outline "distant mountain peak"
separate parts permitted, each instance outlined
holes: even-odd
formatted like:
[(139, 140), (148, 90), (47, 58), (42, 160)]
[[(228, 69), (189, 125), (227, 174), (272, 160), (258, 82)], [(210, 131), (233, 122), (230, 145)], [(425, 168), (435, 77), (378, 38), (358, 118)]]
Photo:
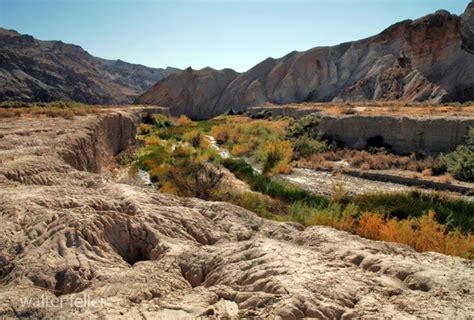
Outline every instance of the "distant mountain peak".
[(120, 103), (131, 103), (142, 93), (158, 81), (165, 77), (180, 70), (169, 67), (165, 69), (151, 68), (141, 65), (128, 63), (121, 60), (108, 60), (95, 57), (90, 54), (80, 46), (59, 41), (45, 41), (37, 40), (29, 35), (23, 35), (13, 30), (0, 28), (0, 45), (2, 49), (0, 53), (0, 101), (14, 100), (31, 101), (74, 100), (87, 103), (97, 104)]

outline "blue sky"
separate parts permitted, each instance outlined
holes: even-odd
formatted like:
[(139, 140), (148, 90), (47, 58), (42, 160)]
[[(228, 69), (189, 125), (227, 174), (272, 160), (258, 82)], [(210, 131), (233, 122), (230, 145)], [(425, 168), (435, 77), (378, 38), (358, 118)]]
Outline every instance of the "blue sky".
[(241, 1), (217, 0), (211, 1), (95, 0), (0, 0), (0, 26), (31, 35), (42, 40), (58, 40), (79, 45), (95, 56), (111, 59), (121, 59), (125, 61), (156, 67), (172, 66), (182, 68), (191, 66), (197, 70), (206, 66), (217, 68), (229, 67), (239, 71), (245, 71), (267, 57), (280, 57), (294, 50), (302, 51), (317, 46), (335, 45), (342, 42), (360, 39), (378, 33), (386, 27), (401, 20), (417, 18), (442, 8), (456, 14), (462, 14), (469, 0), (359, 0), (267, 1)]

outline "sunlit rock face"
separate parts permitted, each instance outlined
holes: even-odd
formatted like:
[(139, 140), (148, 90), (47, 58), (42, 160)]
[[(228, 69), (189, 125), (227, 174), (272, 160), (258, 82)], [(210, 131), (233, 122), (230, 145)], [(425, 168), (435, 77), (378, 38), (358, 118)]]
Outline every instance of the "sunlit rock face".
[(238, 73), (231, 69), (216, 70), (211, 68), (204, 68), (200, 70), (195, 70), (188, 68), (182, 72), (170, 76), (164, 80), (160, 81), (138, 98), (138, 103), (143, 104), (149, 104), (165, 106), (169, 108), (172, 115), (177, 116), (185, 114), (195, 119), (205, 119), (221, 113), (225, 112), (226, 108), (218, 108), (220, 95), (229, 83), (237, 77)]
[[(199, 90), (189, 84), (188, 76), (170, 77), (163, 80), (139, 99), (140, 103), (156, 103), (171, 109), (175, 108), (175, 113), (195, 114), (198, 109), (205, 116), (220, 114), (231, 108), (238, 111), (267, 102), (282, 104), (309, 101), (331, 101), (392, 100), (441, 102), (474, 100), (474, 56), (467, 51), (472, 50), (473, 30), (472, 2), (465, 12), (462, 27), (460, 17), (441, 10), (416, 20), (406, 20), (391, 26), (379, 34), (369, 38), (330, 47), (318, 47), (302, 52), (292, 52), (279, 59), (268, 58), (246, 72), (228, 77), (217, 86), (216, 82), (218, 73), (194, 73), (193, 83), (199, 83)], [(212, 92), (212, 99), (203, 102), (203, 93)], [(466, 50), (461, 49), (461, 42)]]

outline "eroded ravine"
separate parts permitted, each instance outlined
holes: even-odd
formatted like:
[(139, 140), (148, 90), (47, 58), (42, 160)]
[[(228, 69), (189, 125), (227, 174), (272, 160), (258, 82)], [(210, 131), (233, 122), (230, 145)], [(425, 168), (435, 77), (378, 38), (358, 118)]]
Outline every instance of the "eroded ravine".
[[(326, 227), (305, 228), (295, 223), (281, 223), (265, 220), (246, 210), (231, 204), (165, 195), (151, 189), (115, 182), (110, 172), (115, 166), (111, 157), (133, 144), (135, 116), (126, 112), (113, 112), (109, 114), (78, 117), (73, 121), (62, 119), (19, 119), (0, 122), (0, 215), (0, 317), (46, 317), (161, 318), (165, 319), (203, 316), (300, 318), (305, 316), (320, 318), (395, 317), (446, 317), (465, 318), (474, 313), (473, 283), (474, 271), (471, 261), (432, 253), (418, 253), (406, 246), (368, 240)], [(91, 303), (79, 306), (70, 301), (86, 295)], [(62, 300), (61, 306), (41, 303), (45, 298)]]
[[(293, 168), (290, 174), (281, 174), (275, 177), (275, 179), (291, 184), (317, 195), (328, 196), (332, 196), (335, 188), (341, 188), (344, 193), (351, 196), (356, 195), (376, 193), (409, 192), (409, 191), (418, 190), (430, 192), (434, 190), (423, 186), (423, 182), (419, 183), (424, 189), (417, 188), (399, 183), (370, 179), (346, 174), (340, 171), (322, 171), (306, 168)], [(212, 136), (207, 136), (211, 146), (217, 150), (222, 158), (232, 157), (230, 153), (224, 146), (219, 146)], [(245, 160), (257, 173), (262, 171), (251, 159), (243, 157), (233, 157)], [(474, 201), (474, 196), (464, 196), (453, 191), (452, 195), (457, 197), (460, 196), (464, 199)], [(439, 188), (449, 190), (455, 188), (450, 185), (440, 185)], [(390, 180), (391, 177), (387, 176), (384, 180)]]

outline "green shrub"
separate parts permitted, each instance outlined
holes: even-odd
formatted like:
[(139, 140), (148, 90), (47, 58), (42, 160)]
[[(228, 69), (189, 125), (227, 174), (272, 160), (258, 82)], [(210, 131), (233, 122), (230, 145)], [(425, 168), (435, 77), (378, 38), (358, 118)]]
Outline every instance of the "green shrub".
[(331, 143), (325, 138), (324, 133), (318, 130), (319, 122), (319, 117), (313, 114), (301, 118), (287, 128), (286, 138), (292, 140), (294, 150), (302, 156), (307, 157), (315, 153), (330, 151), (335, 149), (335, 145)]
[(317, 138), (312, 138), (306, 134), (301, 136), (296, 139), (293, 143), (294, 150), (304, 157), (307, 157), (315, 153), (318, 153), (330, 151), (334, 149), (333, 145), (328, 143), (323, 137), (325, 135), (319, 132)]
[(246, 209), (256, 213), (261, 217), (266, 218), (273, 218), (273, 216), (267, 208), (265, 201), (261, 198), (259, 194), (251, 192), (245, 192), (240, 195), (236, 201), (235, 200), (236, 204)]
[(291, 160), (293, 152), (291, 145), (288, 141), (274, 140), (276, 141), (270, 141), (263, 145), (257, 150), (256, 157), (263, 165), (263, 173), (277, 174), (282, 173), (287, 174), (290, 170), (289, 163)]
[(441, 155), (440, 158), (446, 165), (448, 172), (452, 174), (456, 178), (462, 180), (470, 181), (474, 181), (474, 128), (470, 128), (469, 133), (467, 139), (467, 144), (458, 146), (455, 151), (445, 154)]
[(198, 129), (196, 130), (192, 130), (184, 134), (184, 141), (188, 142), (190, 144), (195, 148), (197, 148), (201, 146), (201, 143), (204, 138), (204, 133), (202, 130)]
[(295, 122), (287, 128), (287, 132), (286, 134), (288, 138), (297, 138), (301, 136), (306, 135), (311, 138), (317, 138), (318, 132), (318, 128), (320, 121), (319, 117), (315, 114), (311, 114), (301, 118)]
[(169, 127), (173, 124), (172, 123), (170, 119), (164, 115), (160, 114), (154, 114), (146, 112), (141, 114), (141, 122), (147, 124), (153, 125), (157, 127), (158, 128), (165, 128)]
[(302, 224), (304, 224), (306, 220), (312, 213), (312, 208), (300, 201), (298, 201), (293, 205), (292, 210), (292, 220), (293, 220)]
[(297, 187), (288, 185), (281, 182), (277, 181), (266, 175), (257, 173), (249, 164), (242, 159), (233, 159), (230, 158), (222, 160), (222, 164), (228, 169), (236, 175), (236, 177), (247, 182), (251, 187), (255, 191), (261, 192), (275, 198), (291, 203), (299, 201), (311, 207), (323, 206), (327, 205), (328, 201), (326, 198), (312, 194), (304, 190)]

